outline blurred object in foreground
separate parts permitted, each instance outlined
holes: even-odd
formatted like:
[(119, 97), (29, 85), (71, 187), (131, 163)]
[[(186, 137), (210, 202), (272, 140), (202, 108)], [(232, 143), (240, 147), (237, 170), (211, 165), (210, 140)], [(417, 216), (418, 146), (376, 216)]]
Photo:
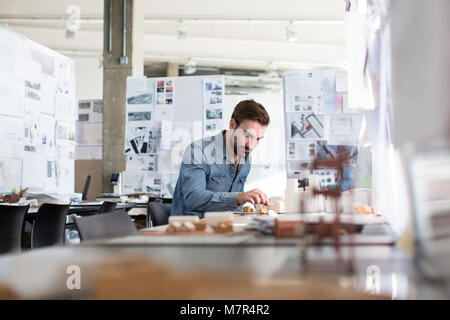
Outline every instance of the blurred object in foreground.
[(0, 284), (0, 300), (8, 300), (19, 299), (19, 298), (10, 288), (5, 285)]
[(354, 290), (340, 287), (338, 283), (333, 281), (316, 281), (288, 282), (272, 281), (268, 283), (260, 284), (252, 281), (250, 276), (239, 270), (232, 272), (209, 272), (205, 271), (197, 272), (177, 272), (160, 263), (155, 263), (148, 260), (138, 258), (105, 263), (98, 265), (94, 277), (93, 299), (219, 299), (354, 299), (384, 299), (388, 297), (377, 295), (372, 295)]
[(414, 219), (414, 229), (416, 236), (416, 257), (420, 268), (428, 277), (435, 278), (444, 278), (450, 281), (450, 270), (448, 266), (450, 262), (450, 153), (450, 147), (445, 148), (435, 148), (428, 151), (419, 153), (410, 159), (409, 171), (409, 175), (411, 186), (411, 194)]

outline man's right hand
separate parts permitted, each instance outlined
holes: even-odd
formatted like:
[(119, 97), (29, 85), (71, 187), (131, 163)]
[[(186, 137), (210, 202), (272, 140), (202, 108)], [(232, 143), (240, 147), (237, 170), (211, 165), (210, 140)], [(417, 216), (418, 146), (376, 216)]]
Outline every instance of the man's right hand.
[(266, 206), (270, 205), (267, 195), (265, 193), (258, 189), (254, 189), (246, 192), (241, 192), (236, 196), (237, 204), (240, 205), (247, 203), (245, 202), (249, 202), (252, 204), (262, 204)]

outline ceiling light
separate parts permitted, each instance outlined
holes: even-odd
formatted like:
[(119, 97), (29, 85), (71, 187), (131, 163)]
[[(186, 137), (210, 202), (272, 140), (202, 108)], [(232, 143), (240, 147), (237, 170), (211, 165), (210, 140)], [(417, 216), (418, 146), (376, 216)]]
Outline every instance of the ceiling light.
[(75, 5), (69, 5), (66, 10), (66, 12), (68, 15), (66, 19), (66, 23), (65, 36), (67, 38), (72, 38), (74, 37), (76, 32), (80, 29), (81, 19), (80, 20), (81, 14), (81, 10), (79, 6)]
[(184, 24), (182, 20), (180, 20), (177, 25), (177, 38), (178, 40), (182, 40), (186, 39), (187, 35), (188, 29), (187, 25)]
[(286, 28), (286, 37), (289, 42), (296, 42), (298, 40), (296, 31), (295, 30), (292, 22), (291, 20), (289, 24)]
[(187, 74), (192, 74), (196, 72), (197, 71), (196, 66), (196, 62), (191, 58), (190, 57), (184, 66), (184, 73)]
[(278, 77), (278, 73), (277, 68), (272, 60), (268, 64), (266, 73), (264, 74), (268, 77), (272, 78), (276, 78)]

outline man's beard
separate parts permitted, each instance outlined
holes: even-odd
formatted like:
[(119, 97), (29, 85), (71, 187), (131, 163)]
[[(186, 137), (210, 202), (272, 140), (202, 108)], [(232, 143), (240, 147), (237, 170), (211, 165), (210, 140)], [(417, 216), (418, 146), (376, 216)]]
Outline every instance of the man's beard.
[[(234, 142), (233, 145), (233, 149), (234, 155), (235, 155), (239, 156), (238, 151), (237, 137), (234, 137), (233, 142)], [(250, 151), (246, 146), (245, 148), (245, 158), (247, 158), (250, 152)]]

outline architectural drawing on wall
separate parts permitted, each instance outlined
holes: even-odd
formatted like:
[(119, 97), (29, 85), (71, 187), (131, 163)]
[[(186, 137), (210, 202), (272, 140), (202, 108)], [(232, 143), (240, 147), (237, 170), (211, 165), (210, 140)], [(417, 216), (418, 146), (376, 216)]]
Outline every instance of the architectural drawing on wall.
[(130, 77), (127, 79), (126, 114), (126, 121), (131, 125), (145, 124), (145, 122), (152, 120), (153, 106), (153, 87), (151, 83), (148, 78), (144, 77)]
[(39, 112), (34, 110), (31, 108), (26, 108), (24, 118), (24, 151), (26, 152), (37, 153), (38, 144), (39, 140), (38, 139), (39, 134), (38, 130), (39, 126)]
[(149, 126), (130, 126), (126, 128), (125, 145), (125, 155), (138, 155), (153, 154), (157, 153), (161, 136), (161, 122), (152, 122)]
[(103, 102), (102, 100), (80, 100), (78, 103), (78, 120), (76, 123), (76, 145), (75, 152), (77, 160), (83, 160), (102, 159), (102, 124)]
[(151, 154), (147, 155), (131, 155), (127, 157), (126, 169), (129, 170), (139, 170), (156, 171), (157, 167), (156, 156), (155, 154)]
[[(126, 171), (124, 173), (124, 193), (149, 192), (156, 196), (171, 197), (178, 177), (179, 168), (184, 151), (187, 145), (193, 141), (201, 138), (206, 130), (208, 136), (213, 134), (217, 130), (223, 130), (223, 119), (226, 114), (223, 98), (224, 98), (224, 76), (188, 76), (190, 77), (162, 78), (128, 77), (127, 82), (127, 100), (125, 138)], [(151, 99), (145, 92), (152, 92)], [(144, 102), (149, 104), (134, 104)]]
[(154, 109), (155, 115), (154, 120), (173, 120), (174, 112), (174, 106), (176, 101), (175, 97), (176, 91), (175, 85), (176, 81), (174, 78), (159, 78), (154, 81), (155, 85), (154, 89), (155, 95), (155, 105)]
[[(350, 164), (353, 168), (357, 165), (359, 136), (362, 117), (360, 113), (347, 113), (346, 103), (347, 95), (347, 79), (346, 72), (342, 70), (326, 70), (322, 71), (291, 72), (285, 74), (283, 78), (286, 124), (286, 148), (287, 176), (292, 178), (296, 177), (300, 179), (309, 176), (311, 160), (315, 157), (325, 159), (334, 159), (339, 154), (349, 155), (350, 159)], [(334, 183), (333, 178), (326, 177), (324, 186)]]
[(53, 156), (55, 152), (56, 142), (55, 132), (56, 126), (56, 122), (53, 116), (40, 113), (39, 130), (38, 153), (48, 156)]
[[(2, 162), (3, 170), (0, 174), (0, 190), (11, 189), (12, 183), (14, 188), (22, 187), (29, 187), (30, 192), (57, 192), (73, 193), (74, 187), (74, 165), (73, 161), (74, 149), (74, 122), (77, 108), (74, 104), (75, 98), (75, 85), (74, 62), (58, 53), (0, 26), (0, 115), (0, 146), (2, 150)], [(60, 180), (58, 185), (56, 179), (58, 175), (58, 161), (67, 161), (59, 173)], [(13, 177), (20, 177), (20, 181), (13, 179), (9, 172), (18, 171), (20, 166), (20, 173), (15, 172)], [(64, 146), (65, 152), (58, 151), (58, 146)]]
[(143, 187), (144, 171), (140, 170), (127, 170), (123, 172), (123, 193), (125, 194), (136, 193), (140, 193), (144, 192)]
[(213, 135), (217, 133), (222, 130), (224, 126), (223, 112), (224, 90), (224, 79), (221, 77), (214, 77), (209, 78), (203, 78), (203, 88), (204, 122), (204, 135)]
[(321, 139), (325, 138), (324, 120), (323, 116), (317, 115), (313, 113), (302, 113), (298, 114), (289, 116), (290, 139)]
[(288, 142), (288, 152), (287, 159), (292, 160), (312, 160), (316, 155), (317, 154), (316, 149), (316, 141), (291, 141), (293, 142)]
[(359, 133), (361, 128), (362, 116), (361, 114), (347, 114), (336, 116), (334, 115), (329, 117), (329, 132), (328, 134), (329, 138), (328, 143), (335, 145), (344, 145), (357, 146), (359, 141)]

